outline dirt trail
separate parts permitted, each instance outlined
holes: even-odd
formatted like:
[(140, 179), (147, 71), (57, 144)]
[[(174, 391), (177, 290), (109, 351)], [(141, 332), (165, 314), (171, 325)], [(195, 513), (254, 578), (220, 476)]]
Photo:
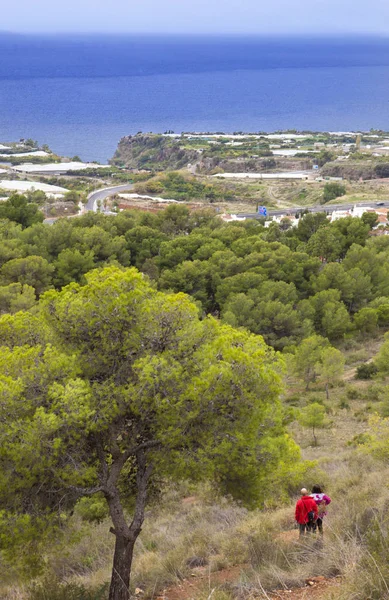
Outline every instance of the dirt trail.
[(200, 567), (193, 569), (191, 578), (184, 580), (179, 584), (165, 589), (162, 594), (158, 595), (155, 600), (196, 600), (209, 589), (209, 595), (212, 590), (226, 583), (238, 581), (245, 566), (241, 565), (210, 573), (207, 567)]
[[(314, 577), (305, 581), (305, 587), (290, 589), (292, 590), (282, 590), (274, 592), (268, 595), (268, 600), (283, 600), (287, 599), (292, 600), (321, 600), (324, 596), (327, 598), (334, 598), (334, 600), (338, 597), (337, 590), (341, 583), (341, 577), (335, 577), (327, 580), (325, 577)], [(331, 595), (328, 594), (331, 590)]]
[[(179, 584), (166, 588), (162, 593), (155, 597), (155, 600), (197, 600), (200, 598), (211, 598), (214, 590), (229, 583), (239, 583), (242, 574), (247, 566), (241, 565), (218, 571), (213, 573), (209, 573), (206, 566), (194, 569), (191, 578), (183, 581)], [(304, 586), (298, 588), (278, 590), (271, 592), (258, 592), (258, 596), (249, 596), (254, 600), (296, 600), (321, 600), (325, 594), (328, 599), (328, 592), (333, 590), (333, 599), (337, 597), (337, 589), (340, 585), (341, 581), (340, 577), (336, 577), (329, 579), (320, 576), (307, 579)]]

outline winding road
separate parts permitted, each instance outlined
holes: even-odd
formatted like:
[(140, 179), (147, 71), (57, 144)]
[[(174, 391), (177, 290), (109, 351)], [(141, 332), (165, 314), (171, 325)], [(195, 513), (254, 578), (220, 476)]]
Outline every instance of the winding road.
[(94, 191), (88, 195), (88, 199), (85, 205), (85, 211), (92, 211), (97, 212), (98, 208), (97, 204), (99, 200), (103, 202), (108, 197), (117, 193), (129, 191), (133, 190), (134, 184), (129, 183), (118, 186), (114, 186)]
[[(388, 201), (368, 202), (352, 203), (338, 204), (320, 205), (308, 207), (291, 207), (274, 210), (268, 210), (268, 216), (277, 216), (305, 211), (316, 213), (317, 212), (325, 212), (329, 213), (338, 210), (347, 210), (351, 209), (355, 206), (366, 207), (372, 207), (389, 208), (389, 199)], [(98, 210), (97, 203), (99, 200), (103, 202), (107, 198), (117, 193), (129, 191), (133, 190), (134, 184), (129, 183), (121, 185), (109, 187), (95, 191), (89, 194), (87, 202), (85, 206), (85, 211), (92, 211), (96, 212)], [(236, 216), (257, 219), (261, 217), (256, 213), (240, 213)]]

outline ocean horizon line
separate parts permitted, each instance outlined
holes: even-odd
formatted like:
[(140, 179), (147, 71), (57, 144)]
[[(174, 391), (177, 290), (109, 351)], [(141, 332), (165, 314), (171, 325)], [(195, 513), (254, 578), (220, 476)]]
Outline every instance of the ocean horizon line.
[(103, 38), (107, 39), (116, 38), (175, 38), (185, 42), (185, 39), (220, 39), (227, 38), (245, 40), (281, 40), (319, 42), (328, 41), (339, 41), (343, 42), (354, 41), (360, 43), (364, 41), (389, 41), (389, 33), (383, 33), (360, 31), (351, 32), (349, 31), (339, 31), (332, 33), (313, 32), (309, 33), (303, 31), (294, 33), (266, 32), (239, 32), (235, 31), (225, 32), (202, 32), (190, 31), (186, 32), (150, 31), (78, 31), (58, 30), (52, 27), (50, 30), (32, 31), (0, 30), (0, 37), (24, 37), (28, 38), (60, 36), (66, 38)]

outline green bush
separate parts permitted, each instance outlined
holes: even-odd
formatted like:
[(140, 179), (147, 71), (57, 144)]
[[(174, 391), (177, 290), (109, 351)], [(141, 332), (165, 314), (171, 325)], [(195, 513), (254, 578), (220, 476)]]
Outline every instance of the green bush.
[(358, 399), (360, 395), (358, 389), (354, 387), (349, 387), (346, 392), (347, 396), (348, 399), (353, 400)]
[(342, 398), (339, 403), (339, 408), (342, 409), (347, 409), (347, 411), (350, 407), (349, 403), (347, 402), (346, 398)]
[(301, 398), (299, 394), (293, 394), (285, 398), (284, 402), (289, 405), (295, 407), (299, 406), (301, 401)]
[(377, 374), (378, 370), (377, 366), (373, 363), (367, 363), (360, 365), (357, 369), (355, 377), (356, 379), (365, 380), (369, 380), (371, 379)]
[(347, 442), (347, 446), (356, 447), (365, 444), (371, 440), (371, 436), (368, 434), (364, 433), (360, 433), (360, 434), (355, 435), (352, 439)]
[(329, 182), (325, 184), (323, 192), (323, 203), (329, 202), (329, 201), (337, 198), (346, 194), (346, 190), (345, 186), (336, 182)]
[(376, 383), (369, 385), (369, 387), (365, 390), (364, 395), (363, 394), (364, 399), (371, 401), (377, 401), (382, 400), (382, 399), (385, 394), (385, 386), (382, 386), (384, 385), (377, 383)]

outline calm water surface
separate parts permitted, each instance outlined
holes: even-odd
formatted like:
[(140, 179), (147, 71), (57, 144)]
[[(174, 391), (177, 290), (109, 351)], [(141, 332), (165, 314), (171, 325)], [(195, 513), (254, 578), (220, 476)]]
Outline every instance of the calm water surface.
[(83, 159), (105, 161), (112, 156), (120, 137), (139, 131), (250, 131), (271, 131), (290, 128), (320, 130), (352, 130), (376, 128), (389, 129), (389, 42), (384, 40), (340, 41), (263, 40), (231, 38), (120, 38), (35, 38), (0, 36), (0, 142), (29, 136), (49, 145), (58, 153), (70, 156), (78, 153)]

